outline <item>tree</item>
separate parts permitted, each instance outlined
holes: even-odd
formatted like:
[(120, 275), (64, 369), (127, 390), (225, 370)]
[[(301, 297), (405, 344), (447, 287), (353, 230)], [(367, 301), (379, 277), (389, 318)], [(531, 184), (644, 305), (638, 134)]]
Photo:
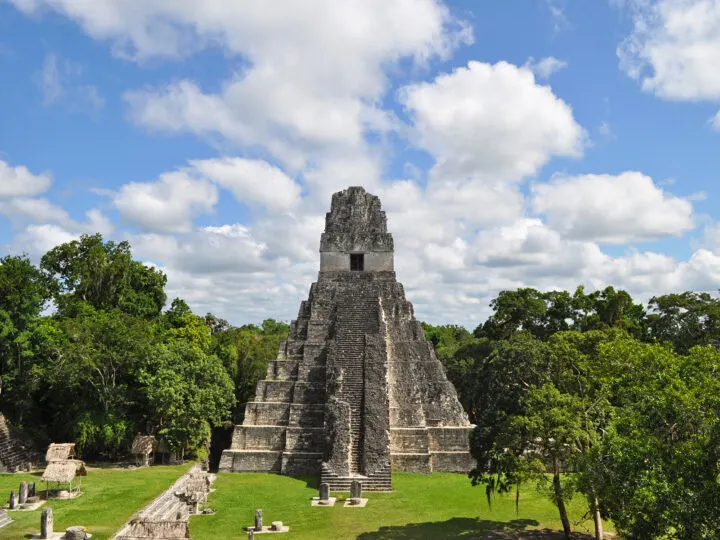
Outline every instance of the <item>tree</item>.
[(612, 286), (586, 295), (583, 287), (579, 286), (572, 295), (565, 291), (542, 292), (531, 288), (523, 288), (512, 291), (502, 291), (490, 304), (494, 311), (493, 315), (484, 323), (476, 328), (474, 335), (479, 338), (485, 337), (494, 340), (507, 339), (517, 332), (526, 331), (539, 339), (547, 339), (555, 333), (568, 330), (588, 331), (615, 327), (624, 329), (640, 339), (645, 333), (645, 312), (642, 305), (633, 303), (631, 296), (624, 290), (616, 291)]
[(205, 319), (193, 313), (185, 301), (179, 298), (175, 298), (172, 303), (170, 308), (162, 315), (160, 323), (166, 339), (178, 339), (195, 345), (207, 352), (211, 346), (211, 328)]
[[(477, 376), (483, 381), (478, 388), (481, 398), (476, 424), (471, 440), (471, 450), (479, 465), (471, 474), (474, 484), (484, 483), (488, 489), (498, 486), (507, 491), (507, 484), (517, 484), (525, 478), (534, 478), (542, 483), (548, 473), (552, 475), (551, 499), (557, 505), (566, 535), (569, 535), (569, 522), (565, 506), (573, 484), (562, 480), (564, 473), (583, 463), (582, 458), (590, 454), (612, 415), (607, 397), (607, 385), (602, 365), (596, 360), (598, 347), (603, 343), (625, 333), (621, 329), (581, 333), (573, 331), (556, 333), (547, 340), (538, 340), (527, 332), (519, 332), (506, 341), (497, 342)], [(590, 502), (598, 538), (602, 538), (602, 516), (595, 484), (588, 475), (586, 481), (579, 486)]]
[(129, 314), (146, 318), (154, 318), (159, 314), (166, 300), (164, 289), (167, 277), (160, 271), (133, 260), (129, 243), (125, 242), (115, 243), (111, 241), (104, 242), (100, 234), (95, 235), (83, 235), (81, 239), (59, 245), (44, 255), (41, 260), (41, 268), (51, 277), (56, 280), (59, 286), (55, 299), (61, 313), (71, 315), (79, 302), (85, 302), (97, 309), (118, 309)]
[(24, 256), (7, 256), (0, 259), (0, 373), (2, 390), (6, 398), (5, 413), (10, 412), (16, 421), (22, 422), (24, 414), (28, 407), (28, 386), (27, 375), (37, 351), (39, 316), (51, 297), (53, 283), (49, 280)]
[(154, 328), (141, 318), (131, 316), (119, 310), (98, 310), (84, 303), (74, 317), (56, 317), (55, 323), (65, 336), (60, 356), (48, 358), (42, 367), (44, 384), (37, 398), (51, 421), (46, 430), (57, 439), (75, 439), (85, 455), (115, 457), (127, 447), (142, 421), (147, 406), (138, 390), (137, 373), (155, 341)]
[(607, 429), (607, 434), (596, 449), (591, 468), (608, 516), (612, 518), (619, 532), (634, 538), (656, 538), (665, 537), (682, 539), (715, 538), (720, 530), (720, 369), (720, 353), (713, 347), (695, 347), (685, 355), (677, 355), (669, 347), (626, 339), (613, 341), (601, 347), (601, 360), (613, 375), (615, 417)]
[(232, 381), (224, 369), (220, 360), (214, 355), (205, 354), (199, 347), (181, 340), (173, 340), (155, 347), (140, 370), (139, 379), (142, 385), (141, 390), (150, 406), (150, 418), (158, 429), (158, 434), (164, 438), (173, 450), (180, 452), (187, 448), (196, 449), (209, 439), (211, 426), (219, 424), (228, 418), (235, 403)]
[(695, 345), (705, 345), (713, 341), (720, 340), (720, 300), (706, 293), (688, 292), (678, 294), (670, 294), (651, 298), (647, 318), (650, 337), (659, 342), (671, 342), (678, 353), (685, 354)]
[(238, 328), (230, 327), (224, 330), (213, 332), (212, 339), (211, 352), (220, 358), (226, 370), (234, 382), (237, 407), (233, 414), (233, 421), (237, 423), (242, 422), (244, 413), (244, 404), (254, 396), (256, 386), (258, 381), (265, 377), (269, 362), (276, 358), (281, 341), (287, 338), (289, 327), (286, 323), (276, 321), (272, 319), (266, 319), (260, 327), (250, 324)]
[(514, 448), (523, 459), (533, 459), (540, 479), (544, 479), (546, 470), (545, 461), (549, 461), (552, 478), (552, 498), (559, 511), (566, 539), (571, 537), (571, 527), (566, 508), (565, 501), (572, 497), (572, 491), (562, 484), (561, 478), (563, 467), (572, 461), (577, 453), (589, 445), (590, 436), (585, 429), (584, 416), (584, 404), (578, 396), (560, 391), (551, 383), (547, 383), (532, 389), (521, 399), (525, 414), (513, 417), (507, 425), (507, 432), (501, 440), (507, 447)]

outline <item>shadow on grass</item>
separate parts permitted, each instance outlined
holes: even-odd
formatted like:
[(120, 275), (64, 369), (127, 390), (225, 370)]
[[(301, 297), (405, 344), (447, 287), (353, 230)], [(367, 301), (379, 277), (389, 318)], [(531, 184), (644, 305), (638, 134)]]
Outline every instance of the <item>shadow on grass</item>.
[(300, 476), (302, 477), (297, 477), (298, 480), (302, 480), (306, 483), (306, 487), (317, 490), (318, 488), (319, 490), (319, 477), (315, 476)]
[[(528, 527), (540, 525), (537, 521), (530, 519), (518, 519), (505, 522), (468, 518), (453, 518), (443, 522), (414, 523), (405, 525), (382, 527), (377, 531), (363, 533), (357, 536), (357, 540), (407, 540), (452, 538), (475, 539), (498, 539), (561, 540), (565, 537), (562, 532), (547, 530), (527, 530)], [(579, 539), (593, 538), (585, 535), (573, 536)]]

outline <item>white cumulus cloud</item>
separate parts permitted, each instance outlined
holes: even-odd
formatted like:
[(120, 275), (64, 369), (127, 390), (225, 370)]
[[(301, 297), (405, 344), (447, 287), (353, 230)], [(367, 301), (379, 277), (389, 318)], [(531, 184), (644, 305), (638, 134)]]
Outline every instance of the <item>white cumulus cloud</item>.
[(570, 177), (557, 177), (549, 182), (533, 185), (533, 211), (546, 216), (549, 226), (571, 238), (610, 243), (624, 243), (659, 239), (664, 237), (681, 235), (694, 227), (692, 205), (688, 200), (672, 195), (656, 185), (651, 178), (638, 172), (629, 171), (618, 175), (586, 175)]
[(720, 100), (720, 72), (717, 68), (717, 60), (720, 55), (720, 3), (715, 0), (659, 0), (655, 2), (633, 2), (634, 29), (618, 49), (621, 66), (630, 76), (640, 81), (642, 88), (663, 98), (677, 100)]
[(52, 178), (49, 173), (34, 174), (26, 166), (12, 166), (7, 162), (0, 160), (0, 198), (35, 196), (48, 190), (52, 183)]
[(265, 161), (236, 158), (219, 158), (213, 159), (190, 161), (191, 166), (201, 175), (213, 181), (232, 192), (238, 202), (249, 204), (259, 204), (273, 211), (284, 210), (296, 206), (299, 202), (301, 190), (300, 186), (280, 169), (271, 165)]
[(436, 158), (438, 167), (446, 174), (453, 176), (474, 176), (515, 181), (534, 174), (554, 156), (579, 157), (582, 153), (586, 135), (583, 129), (575, 120), (570, 106), (552, 93), (551, 87), (538, 85), (531, 70), (503, 62), (492, 65), (471, 60), (467, 66), (455, 69), (452, 73), (439, 75), (431, 82), (414, 84), (404, 87), (400, 92), (400, 99), (414, 123), (414, 132), (418, 145), (427, 150)]
[(134, 182), (123, 185), (118, 192), (113, 195), (113, 202), (124, 220), (131, 224), (140, 226), (147, 231), (164, 232), (190, 232), (193, 219), (204, 214), (211, 213), (218, 200), (217, 188), (207, 180), (193, 178), (183, 171), (175, 171), (162, 174), (156, 182)]

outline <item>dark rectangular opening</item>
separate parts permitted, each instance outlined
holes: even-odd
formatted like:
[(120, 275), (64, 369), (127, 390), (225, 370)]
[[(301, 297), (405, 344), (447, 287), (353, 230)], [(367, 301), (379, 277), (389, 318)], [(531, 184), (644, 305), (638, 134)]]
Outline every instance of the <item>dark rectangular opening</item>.
[(350, 254), (350, 271), (364, 271), (364, 254)]

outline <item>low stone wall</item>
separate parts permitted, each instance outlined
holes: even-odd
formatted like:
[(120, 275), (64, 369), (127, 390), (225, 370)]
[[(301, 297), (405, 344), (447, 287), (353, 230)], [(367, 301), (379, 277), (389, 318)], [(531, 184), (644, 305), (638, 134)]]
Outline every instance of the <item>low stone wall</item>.
[(189, 516), (194, 510), (197, 504), (203, 504), (207, 499), (210, 484), (214, 481), (215, 476), (204, 472), (196, 465), (181, 477), (169, 488), (145, 507), (139, 511), (113, 536), (114, 540), (167, 540), (181, 538), (189, 538)]

